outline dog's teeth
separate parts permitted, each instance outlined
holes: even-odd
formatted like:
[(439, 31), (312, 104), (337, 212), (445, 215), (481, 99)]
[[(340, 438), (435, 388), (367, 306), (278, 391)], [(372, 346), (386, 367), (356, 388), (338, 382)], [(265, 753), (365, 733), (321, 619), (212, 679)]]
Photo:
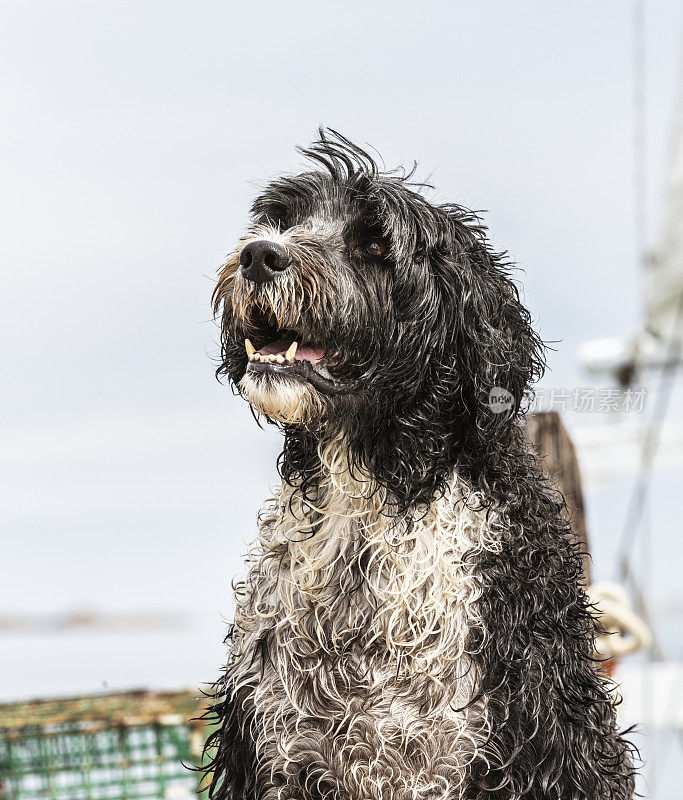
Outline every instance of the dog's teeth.
[(292, 362), (295, 360), (295, 356), (297, 349), (298, 344), (295, 340), (288, 349), (286, 353), (285, 358), (288, 362)]
[(279, 354), (276, 356), (276, 360), (278, 364), (281, 364), (285, 363), (285, 358), (281, 355)]
[(256, 352), (256, 351), (253, 345), (249, 339), (247, 339), (249, 338), (245, 339), (245, 346), (246, 352), (248, 356), (249, 357), (253, 356)]

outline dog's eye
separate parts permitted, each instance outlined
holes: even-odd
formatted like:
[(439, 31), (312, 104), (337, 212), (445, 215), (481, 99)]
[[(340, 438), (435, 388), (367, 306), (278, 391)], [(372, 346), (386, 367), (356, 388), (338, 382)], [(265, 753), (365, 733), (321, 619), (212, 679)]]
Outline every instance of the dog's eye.
[(387, 249), (386, 243), (381, 239), (371, 239), (366, 242), (365, 247), (366, 252), (371, 255), (377, 257), (381, 257), (386, 253)]

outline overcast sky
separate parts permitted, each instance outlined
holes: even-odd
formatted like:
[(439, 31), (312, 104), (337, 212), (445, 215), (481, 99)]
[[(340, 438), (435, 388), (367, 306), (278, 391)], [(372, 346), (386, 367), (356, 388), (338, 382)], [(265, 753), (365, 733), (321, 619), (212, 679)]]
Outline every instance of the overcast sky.
[[(153, 639), (129, 643), (0, 635), (0, 664), (11, 672), (0, 683), (2, 696), (97, 689), (103, 679), (111, 685), (190, 683), (212, 678), (222, 655), (220, 613), (229, 614), (229, 579), (239, 571), (245, 541), (253, 537), (256, 511), (273, 478), (277, 435), (257, 430), (245, 406), (215, 382), (216, 328), (210, 320), (209, 298), (217, 268), (243, 226), (252, 197), (267, 178), (302, 166), (294, 146), (309, 142), (321, 122), (379, 150), (388, 166), (415, 160), (437, 188), (434, 197), (485, 210), (495, 243), (520, 264), (525, 296), (544, 339), (556, 341), (547, 383), (572, 387), (582, 380), (574, 350), (583, 339), (635, 329), (640, 315), (633, 229), (632, 4), (623, 0), (582, 1), (360, 2), (31, 2), (1, 3), (0, 70), (2, 74), (0, 208), (2, 391), (0, 395), (0, 515), (5, 544), (0, 562), (0, 614), (80, 609), (175, 609), (191, 613), (187, 631), (156, 646)], [(671, 129), (682, 25), (680, 2), (659, 0), (648, 5), (648, 169), (653, 239)], [(623, 491), (595, 512), (598, 521), (624, 500)]]

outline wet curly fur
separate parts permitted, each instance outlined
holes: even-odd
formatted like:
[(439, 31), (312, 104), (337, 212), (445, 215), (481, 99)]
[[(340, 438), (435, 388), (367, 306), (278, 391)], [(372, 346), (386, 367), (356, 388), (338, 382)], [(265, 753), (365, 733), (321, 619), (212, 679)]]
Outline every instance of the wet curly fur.
[[(432, 205), (408, 173), (382, 171), (370, 155), (338, 134), (321, 130), (319, 140), (302, 152), (315, 163), (311, 171), (272, 182), (253, 205), (253, 223), (221, 272), (214, 298), (222, 329), (221, 376), (228, 378), (256, 409), (284, 429), (284, 447), (278, 463), (283, 484), (261, 514), (258, 538), (250, 554), (246, 579), (236, 584), (236, 609), (225, 673), (215, 686), (212, 714), (217, 725), (207, 744), (210, 796), (219, 800), (323, 800), (492, 799), (596, 800), (632, 797), (631, 747), (616, 730), (613, 692), (591, 657), (594, 620), (580, 581), (581, 564), (558, 500), (529, 451), (521, 424), (523, 397), (543, 369), (543, 347), (520, 300), (505, 257), (492, 251), (478, 217), (456, 204)], [(295, 376), (251, 370), (243, 341), (249, 336), (257, 349), (285, 330), (324, 349), (325, 372), (302, 367)], [(264, 284), (251, 281), (240, 271), (240, 254), (248, 241), (276, 241), (288, 252), (289, 267)], [(488, 394), (497, 386), (514, 396), (515, 414), (494, 413)]]

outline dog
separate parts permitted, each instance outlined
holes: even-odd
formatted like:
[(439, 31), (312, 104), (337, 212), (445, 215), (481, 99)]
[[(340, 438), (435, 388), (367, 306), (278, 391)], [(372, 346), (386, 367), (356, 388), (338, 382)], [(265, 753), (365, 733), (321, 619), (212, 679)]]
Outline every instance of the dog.
[(631, 798), (634, 789), (633, 748), (616, 728), (614, 691), (593, 661), (594, 616), (580, 581), (582, 564), (557, 495), (544, 478), (523, 434), (524, 398), (544, 367), (544, 347), (522, 303), (506, 257), (493, 251), (479, 217), (457, 204), (431, 204), (410, 171), (385, 171), (373, 156), (335, 131), (321, 129), (317, 141), (301, 151), (312, 163), (310, 171), (273, 181), (252, 205), (252, 223), (221, 270), (213, 298), (221, 329), (220, 377), (227, 378), (255, 413), (281, 427), (285, 438), (278, 464), (282, 485), (260, 514), (258, 539), (249, 556), (247, 577), (235, 585), (236, 607), (226, 670), (213, 689), (214, 731), (206, 743), (211, 797), (220, 800), (461, 800), (469, 799), (594, 800)]

